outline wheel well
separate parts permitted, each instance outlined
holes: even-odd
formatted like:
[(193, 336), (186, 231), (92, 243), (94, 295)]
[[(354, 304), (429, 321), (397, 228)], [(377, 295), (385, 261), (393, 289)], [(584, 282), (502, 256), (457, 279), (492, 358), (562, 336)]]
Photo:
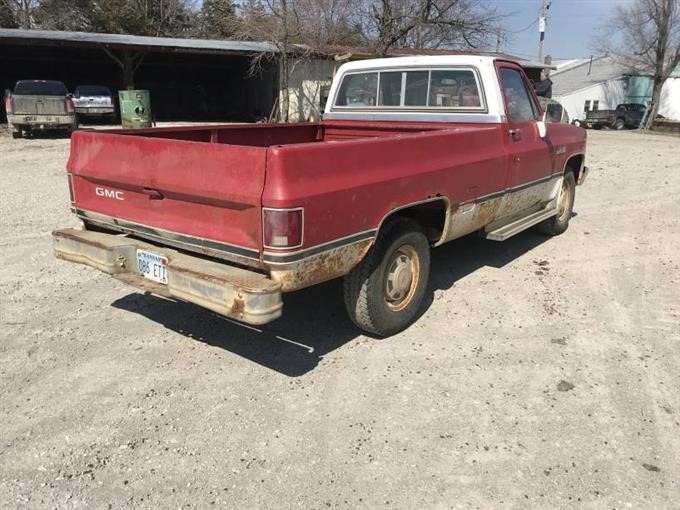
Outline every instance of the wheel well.
[(584, 156), (582, 155), (575, 155), (570, 158), (567, 162), (565, 166), (565, 172), (569, 171), (573, 171), (577, 183), (579, 182), (579, 178), (582, 167)]
[(383, 222), (388, 218), (396, 215), (414, 220), (422, 226), (428, 239), (432, 242), (439, 241), (442, 236), (445, 227), (448, 202), (443, 198), (406, 207), (395, 211), (384, 219)]

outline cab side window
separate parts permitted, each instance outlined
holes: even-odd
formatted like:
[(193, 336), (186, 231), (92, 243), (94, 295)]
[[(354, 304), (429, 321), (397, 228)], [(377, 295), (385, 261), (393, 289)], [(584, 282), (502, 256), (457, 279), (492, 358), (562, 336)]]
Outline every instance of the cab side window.
[(515, 69), (504, 67), (500, 69), (500, 76), (507, 108), (508, 115), (513, 122), (525, 122), (534, 120), (538, 120), (538, 110), (533, 100), (519, 71)]
[(343, 80), (340, 87), (337, 98), (336, 105), (340, 106), (357, 107), (376, 106), (376, 101), (378, 78), (378, 73), (374, 72), (372, 73), (364, 73), (348, 75)]

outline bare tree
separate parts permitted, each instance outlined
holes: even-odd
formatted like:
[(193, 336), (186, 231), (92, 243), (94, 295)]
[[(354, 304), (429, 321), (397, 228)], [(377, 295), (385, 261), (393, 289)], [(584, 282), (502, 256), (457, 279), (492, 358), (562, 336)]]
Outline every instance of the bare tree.
[(604, 52), (608, 53), (619, 62), (636, 71), (653, 74), (653, 88), (649, 114), (644, 129), (649, 129), (657, 115), (663, 86), (670, 75), (680, 63), (680, 0), (637, 0), (633, 3), (617, 6), (607, 26), (606, 35), (599, 38), (596, 42)]
[(34, 16), (39, 4), (39, 0), (0, 0), (2, 3), (1, 10), (3, 13), (3, 18), (8, 18), (3, 21), (3, 25), (8, 25), (8, 27), (14, 27), (28, 29), (35, 28), (35, 23)]
[(365, 0), (361, 2), (359, 23), (367, 43), (373, 46), (374, 50), (378, 55), (386, 56), (392, 47), (410, 47), (419, 49), (430, 48), (475, 48), (486, 45), (490, 35), (496, 32), (497, 16), (495, 10), (486, 7), (482, 0)]
[(252, 59), (251, 73), (258, 73), (265, 61), (274, 61), (278, 67), (279, 103), (280, 121), (287, 122), (290, 115), (289, 92), (290, 77), (296, 65), (300, 65), (316, 52), (329, 46), (346, 43), (353, 35), (350, 23), (353, 2), (340, 0), (248, 0), (240, 5), (234, 37), (239, 39), (267, 41), (273, 45), (273, 51), (260, 53)]
[(159, 36), (180, 36), (188, 34), (192, 26), (195, 2), (190, 0), (41, 0), (34, 11), (36, 24), (41, 28), (56, 30), (67, 30)]

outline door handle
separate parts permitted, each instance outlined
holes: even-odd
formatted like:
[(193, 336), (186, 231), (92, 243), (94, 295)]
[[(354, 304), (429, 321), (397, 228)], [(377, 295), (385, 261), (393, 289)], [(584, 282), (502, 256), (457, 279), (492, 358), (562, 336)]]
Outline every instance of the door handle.
[(142, 193), (148, 195), (150, 200), (161, 200), (165, 197), (164, 196), (160, 191), (150, 188), (142, 188)]
[(521, 130), (517, 128), (513, 129), (510, 129), (509, 132), (510, 137), (514, 140), (517, 141), (521, 139)]

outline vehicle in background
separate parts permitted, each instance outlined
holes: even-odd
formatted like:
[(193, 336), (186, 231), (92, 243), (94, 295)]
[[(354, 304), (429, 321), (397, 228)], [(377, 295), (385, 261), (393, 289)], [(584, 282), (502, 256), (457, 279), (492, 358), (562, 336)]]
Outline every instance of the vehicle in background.
[(8, 123), (8, 129), (14, 138), (18, 138), (25, 134), (29, 134), (35, 131), (50, 130), (62, 130), (73, 131), (77, 126), (74, 104), (64, 84), (60, 81), (44, 80), (21, 80), (16, 83), (13, 91), (6, 90), (4, 100)]
[(572, 214), (576, 185), (585, 181), (585, 130), (563, 123), (546, 123), (532, 85), (518, 63), (483, 55), (390, 58), (346, 63), (336, 72), (321, 123), (232, 125), (78, 131), (72, 136), (67, 175), (72, 210), (82, 222), (82, 230), (69, 228), (53, 231), (55, 256), (62, 259), (89, 265), (133, 286), (171, 298), (190, 302), (237, 320), (259, 326), (282, 315), (282, 294), (344, 276), (344, 300), (349, 317), (359, 328), (376, 336), (389, 336), (407, 327), (418, 317), (428, 288), (431, 248), (476, 231), (489, 240), (503, 241), (533, 226), (549, 236), (566, 231)]
[(596, 110), (586, 112), (586, 117), (584, 123), (587, 128), (601, 129), (603, 127), (608, 127), (619, 130), (626, 128), (638, 128), (646, 110), (646, 105), (635, 103), (629, 103), (627, 104), (620, 104), (613, 110)]
[(544, 111), (544, 121), (548, 123), (562, 123), (569, 124), (570, 122), (569, 116), (565, 108), (557, 101), (549, 98), (539, 97), (539, 101)]
[(76, 113), (80, 117), (103, 118), (111, 122), (115, 121), (115, 107), (112, 93), (108, 87), (97, 85), (80, 85), (76, 87), (73, 96), (73, 100)]

